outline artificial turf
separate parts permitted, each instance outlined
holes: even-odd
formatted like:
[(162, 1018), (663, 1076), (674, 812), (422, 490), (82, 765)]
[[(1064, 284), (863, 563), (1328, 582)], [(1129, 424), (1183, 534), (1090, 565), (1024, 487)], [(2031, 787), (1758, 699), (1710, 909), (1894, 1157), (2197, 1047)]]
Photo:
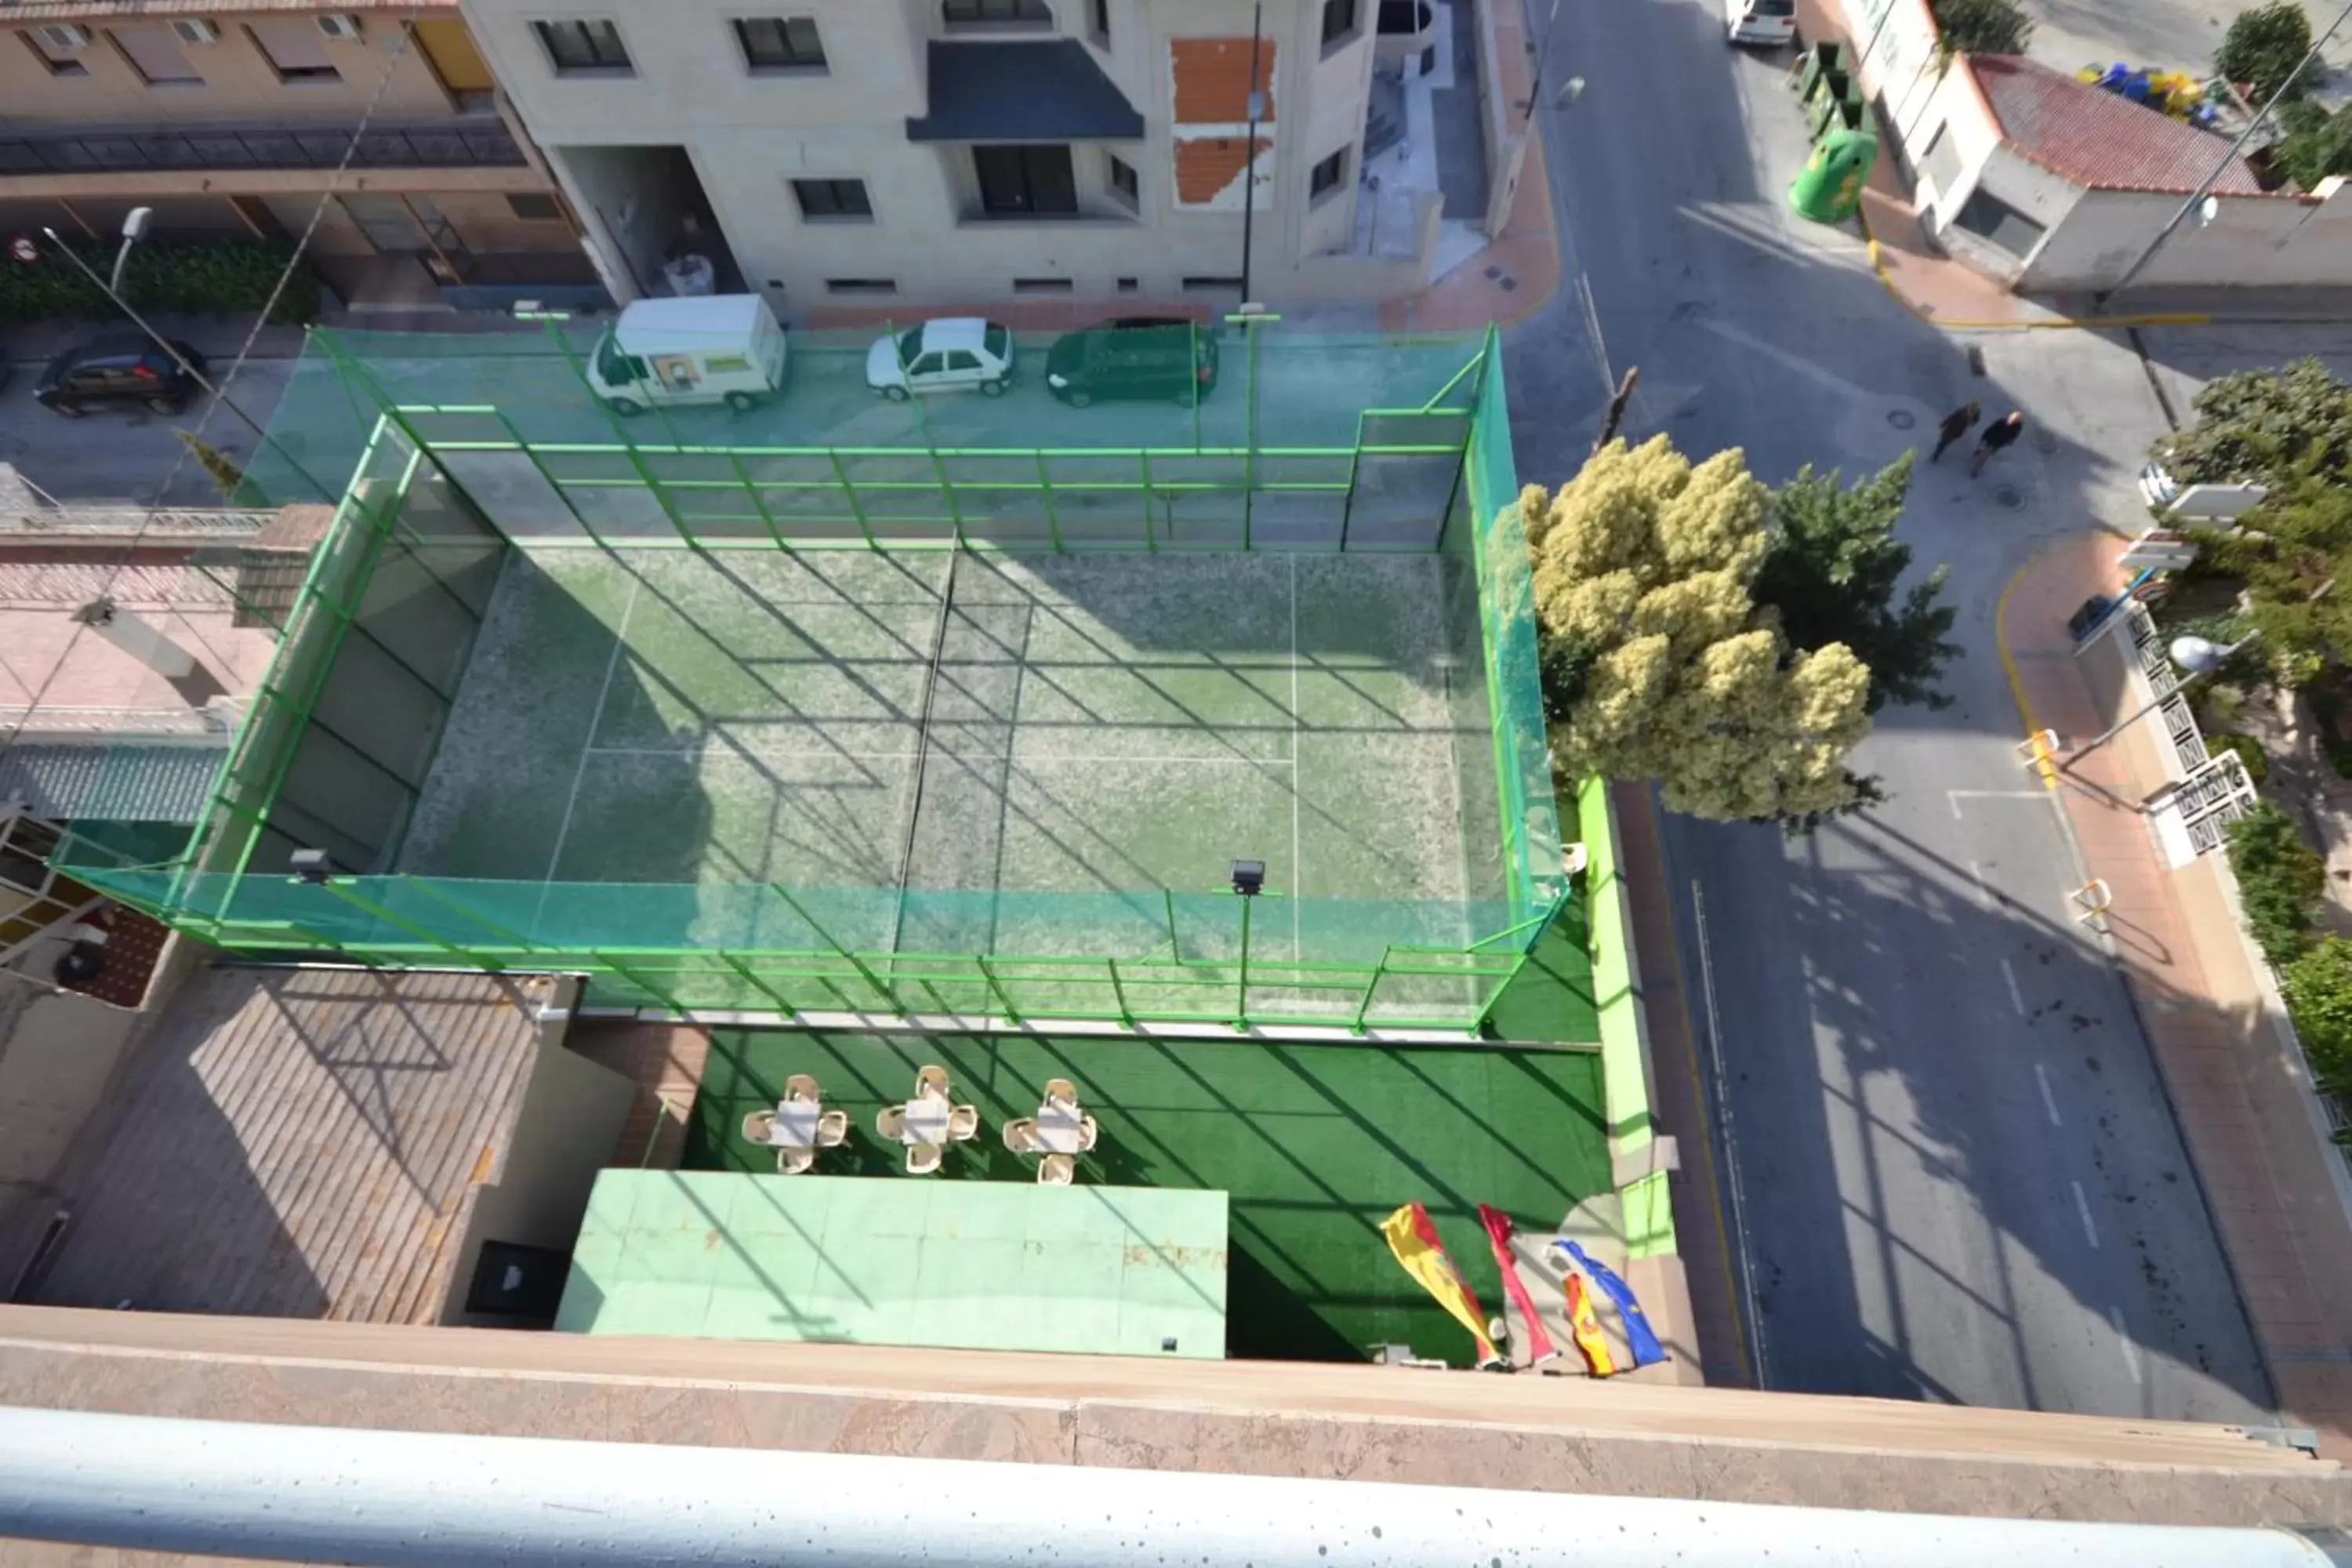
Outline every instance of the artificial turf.
[(904, 1150), (876, 1136), (875, 1113), (912, 1096), (917, 1068), (935, 1062), (950, 1071), (954, 1100), (981, 1109), (982, 1138), (952, 1147), (940, 1175), (906, 1180), (1034, 1180), (1032, 1162), (1003, 1148), (1003, 1122), (1034, 1113), (1046, 1079), (1069, 1078), (1101, 1130), (1097, 1148), (1078, 1162), (1081, 1183), (1224, 1190), (1231, 1200), (1227, 1354), (1244, 1358), (1360, 1360), (1388, 1342), (1466, 1365), (1471, 1342), (1391, 1258), (1376, 1226), (1398, 1205), (1421, 1200), (1486, 1312), (1500, 1311), (1498, 1279), (1475, 1206), (1486, 1202), (1528, 1230), (1551, 1232), (1577, 1202), (1609, 1186), (1600, 1058), (1591, 1052), (1466, 1047), (1397, 1047), (1181, 1040), (722, 1030), (714, 1032), (683, 1162), (688, 1168), (774, 1171), (775, 1152), (741, 1139), (744, 1113), (775, 1104), (790, 1073), (814, 1075), (827, 1105), (851, 1113), (850, 1142), (821, 1153), (816, 1173), (884, 1175), (902, 1168)]

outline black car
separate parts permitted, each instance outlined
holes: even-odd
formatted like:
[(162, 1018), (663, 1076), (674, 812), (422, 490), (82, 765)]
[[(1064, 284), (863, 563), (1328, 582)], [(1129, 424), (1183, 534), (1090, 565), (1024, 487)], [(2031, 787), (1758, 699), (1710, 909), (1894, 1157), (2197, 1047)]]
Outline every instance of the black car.
[[(154, 341), (134, 334), (104, 335), (58, 356), (47, 364), (34, 390), (35, 400), (64, 416), (74, 418), (93, 409), (138, 406), (160, 413), (179, 413), (201, 389), (199, 383)], [(200, 374), (207, 367), (205, 358), (186, 343), (173, 341), (171, 347)]]
[(1072, 406), (1083, 407), (1097, 399), (1171, 399), (1189, 404), (1213, 390), (1217, 380), (1218, 347), (1214, 327), (1177, 318), (1131, 317), (1112, 320), (1059, 338), (1047, 354), (1045, 384), (1054, 395)]

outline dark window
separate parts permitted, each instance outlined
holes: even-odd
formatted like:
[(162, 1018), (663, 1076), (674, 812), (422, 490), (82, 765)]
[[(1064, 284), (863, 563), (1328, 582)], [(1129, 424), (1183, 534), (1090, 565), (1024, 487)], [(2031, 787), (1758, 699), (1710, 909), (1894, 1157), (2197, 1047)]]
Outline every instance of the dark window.
[(1239, 277), (1188, 276), (1181, 279), (1181, 287), (1184, 291), (1203, 292), (1229, 291), (1238, 294), (1244, 282)]
[(849, 179), (794, 179), (791, 184), (803, 217), (812, 219), (861, 219), (872, 217), (872, 207), (862, 180)]
[(51, 76), (61, 78), (83, 77), (89, 74), (87, 65), (72, 55), (55, 51), (33, 32), (19, 32), (18, 36)]
[(737, 19), (733, 25), (748, 67), (754, 70), (823, 70), (827, 64), (815, 23), (811, 17)]
[(554, 1249), (498, 1241), (484, 1241), (465, 1303), (468, 1313), (551, 1320), (556, 1316), (568, 1279), (570, 1255)]
[(1074, 289), (1073, 279), (1062, 278), (1016, 278), (1012, 284), (1015, 294), (1053, 294), (1072, 292)]
[(1953, 221), (1954, 226), (1979, 237), (1997, 247), (2020, 258), (2028, 257), (2044, 236), (2046, 228), (1987, 192), (1981, 184), (1974, 191)]
[(975, 372), (981, 368), (978, 355), (969, 351), (950, 351), (945, 357), (945, 369), (949, 372)]
[(1310, 174), (1310, 200), (1320, 197), (1340, 186), (1344, 179), (1349, 149), (1343, 148), (1314, 165)]
[(650, 370), (644, 360), (623, 353), (614, 336), (609, 332), (601, 340), (597, 353), (597, 370), (608, 385), (622, 385), (646, 380)]
[(556, 221), (562, 218), (562, 210), (555, 197), (547, 194), (524, 193), (509, 195), (507, 199), (512, 216), (520, 221)]
[(1120, 277), (1116, 281), (1116, 290), (1121, 293), (1133, 293), (1139, 291), (1139, 279), (1132, 277)]
[(1110, 10), (1110, 0), (1091, 0), (1090, 12), (1090, 28), (1092, 40), (1098, 48), (1108, 49), (1111, 42)]
[(1139, 206), (1139, 184), (1136, 170), (1116, 155), (1107, 154), (1108, 169), (1108, 182), (1111, 191), (1131, 209)]
[(896, 294), (896, 284), (894, 279), (862, 278), (826, 279), (825, 285), (828, 293), (845, 295), (878, 295)]
[(1357, 31), (1359, 0), (1325, 0), (1322, 12), (1321, 38), (1323, 46), (1329, 47), (1347, 40)]
[(340, 73), (326, 53), (323, 37), (310, 16), (285, 18), (259, 18), (247, 25), (247, 33), (281, 81), (340, 81)]
[(991, 324), (985, 329), (983, 336), (983, 347), (989, 354), (1001, 361), (1009, 361), (1012, 354), (1012, 342), (1008, 330), (1001, 326)]
[(942, 21), (949, 26), (1013, 23), (1050, 26), (1053, 22), (1052, 12), (1044, 0), (942, 0)]
[(558, 75), (630, 72), (632, 63), (614, 24), (607, 20), (536, 21), (530, 24)]
[(982, 145), (972, 149), (983, 211), (992, 216), (1075, 215), (1078, 210), (1070, 150), (1066, 145)]

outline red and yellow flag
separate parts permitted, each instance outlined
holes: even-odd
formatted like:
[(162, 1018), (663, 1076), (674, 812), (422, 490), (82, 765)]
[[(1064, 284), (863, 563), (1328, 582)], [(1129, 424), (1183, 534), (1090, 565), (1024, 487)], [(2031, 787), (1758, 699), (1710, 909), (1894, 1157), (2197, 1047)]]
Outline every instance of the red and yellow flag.
[(1423, 1205), (1416, 1201), (1397, 1208), (1381, 1225), (1382, 1233), (1398, 1262), (1453, 1316), (1470, 1331), (1476, 1345), (1481, 1366), (1499, 1363), (1502, 1359), (1487, 1334), (1479, 1306), (1440, 1241)]
[(1567, 1314), (1574, 1341), (1591, 1374), (1600, 1378), (1611, 1375), (1617, 1370), (1598, 1321), (1598, 1317), (1580, 1274), (1571, 1268), (1563, 1279)]

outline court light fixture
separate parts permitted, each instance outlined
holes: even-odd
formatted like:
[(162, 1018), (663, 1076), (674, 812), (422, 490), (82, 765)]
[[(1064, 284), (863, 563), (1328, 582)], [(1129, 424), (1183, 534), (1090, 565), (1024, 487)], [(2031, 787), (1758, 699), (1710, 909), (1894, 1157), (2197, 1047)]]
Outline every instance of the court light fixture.
[(1262, 892), (1265, 881), (1265, 867), (1262, 860), (1249, 859), (1236, 859), (1232, 863), (1231, 880), (1234, 892), (1244, 898), (1254, 897)]
[(325, 886), (331, 878), (331, 865), (327, 851), (316, 848), (306, 848), (294, 851), (289, 858), (289, 869), (306, 885)]

